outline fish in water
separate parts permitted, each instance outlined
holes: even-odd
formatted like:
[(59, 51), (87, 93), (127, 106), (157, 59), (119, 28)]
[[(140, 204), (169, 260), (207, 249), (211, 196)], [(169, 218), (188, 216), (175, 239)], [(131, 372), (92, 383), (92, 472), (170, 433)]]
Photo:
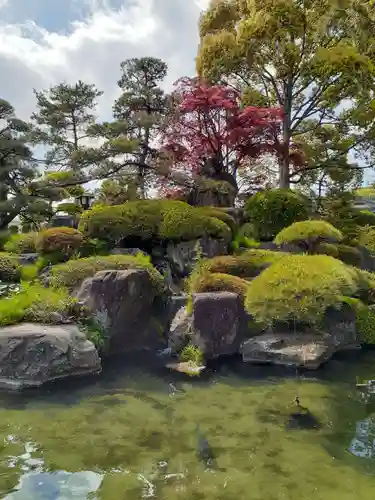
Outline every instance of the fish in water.
[(197, 439), (198, 455), (201, 461), (205, 463), (208, 468), (212, 468), (214, 464), (215, 459), (213, 450), (208, 441), (201, 431), (198, 424), (196, 429), (197, 435)]

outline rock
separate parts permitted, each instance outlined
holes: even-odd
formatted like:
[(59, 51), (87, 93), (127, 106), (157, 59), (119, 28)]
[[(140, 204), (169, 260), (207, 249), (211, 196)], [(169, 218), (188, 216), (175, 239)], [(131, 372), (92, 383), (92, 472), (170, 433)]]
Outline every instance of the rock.
[(332, 357), (334, 353), (334, 347), (332, 343), (324, 341), (322, 337), (315, 336), (311, 337), (306, 334), (293, 334), (289, 333), (285, 334), (265, 333), (252, 339), (245, 341), (241, 347), (241, 352), (244, 362), (253, 363), (263, 363), (306, 368), (311, 369), (315, 369)]
[(187, 304), (188, 300), (188, 296), (186, 295), (175, 295), (170, 297), (168, 305), (168, 316), (170, 319), (172, 321), (179, 309), (185, 307)]
[(220, 255), (226, 255), (228, 250), (228, 245), (224, 240), (220, 240), (206, 237), (196, 240), (188, 241), (176, 243), (170, 242), (167, 247), (167, 257), (171, 265), (171, 269), (177, 276), (186, 277), (192, 270), (196, 262), (197, 254), (197, 246), (199, 245), (203, 257), (211, 258)]
[(104, 331), (109, 340), (108, 353), (148, 349), (156, 349), (159, 345), (162, 338), (161, 333), (152, 322), (154, 315), (154, 309), (155, 291), (149, 273), (144, 270), (109, 270), (96, 273), (94, 277), (85, 280), (77, 293), (77, 297), (81, 304), (85, 306)]
[(240, 298), (237, 294), (227, 292), (215, 293), (211, 292), (209, 293), (202, 293), (193, 295), (193, 313), (192, 317), (193, 343), (199, 347), (204, 353), (206, 359), (212, 359), (224, 355), (231, 355), (237, 353), (243, 339), (243, 330), (242, 326), (244, 311)]
[(8, 389), (21, 389), (27, 387), (39, 386), (49, 381), (67, 377), (99, 373), (101, 369), (101, 362), (96, 348), (75, 325), (61, 325), (55, 326), (30, 323), (24, 323), (13, 326), (0, 328), (0, 387)]
[(181, 307), (175, 314), (169, 329), (168, 340), (168, 345), (172, 350), (172, 354), (176, 354), (180, 352), (192, 339), (192, 316), (188, 312), (186, 307)]
[(39, 256), (39, 254), (37, 253), (25, 253), (19, 255), (19, 263), (22, 265), (28, 265), (33, 264), (38, 260)]

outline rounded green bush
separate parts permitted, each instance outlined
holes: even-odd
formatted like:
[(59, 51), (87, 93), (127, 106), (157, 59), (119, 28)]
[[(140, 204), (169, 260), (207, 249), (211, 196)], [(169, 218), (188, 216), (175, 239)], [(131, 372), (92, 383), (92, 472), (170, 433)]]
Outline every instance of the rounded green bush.
[(337, 258), (347, 264), (355, 266), (360, 266), (362, 262), (362, 258), (359, 249), (348, 245), (340, 244), (336, 246), (338, 253), (338, 254)]
[(292, 223), (293, 224), (279, 232), (273, 241), (278, 245), (289, 244), (294, 244), (305, 247), (309, 252), (315, 251), (318, 244), (322, 242), (340, 242), (343, 238), (342, 233), (328, 222), (320, 220), (309, 220)]
[(237, 294), (243, 299), (249, 286), (249, 282), (239, 277), (223, 273), (215, 273), (205, 272), (200, 274), (192, 284), (190, 289), (190, 293), (220, 292), (232, 292)]
[(18, 256), (5, 252), (0, 252), (0, 281), (7, 282), (15, 282), (19, 281), (21, 274), (21, 267), (18, 261)]
[(222, 238), (229, 242), (231, 238), (231, 231), (227, 224), (218, 218), (203, 214), (201, 210), (195, 208), (184, 202), (167, 200), (147, 200), (143, 201), (130, 202), (117, 206), (98, 206), (83, 213), (80, 222), (79, 228), (87, 237), (100, 239), (114, 245), (123, 239), (130, 238), (169, 240), (192, 240), (207, 236)]
[(306, 198), (298, 193), (289, 190), (275, 189), (260, 192), (249, 198), (245, 204), (245, 216), (247, 220), (253, 224), (256, 233), (256, 237), (262, 240), (271, 240), (284, 228), (296, 221), (307, 219), (309, 215), (309, 204)]
[(53, 227), (45, 230), (40, 233), (36, 241), (36, 247), (38, 252), (42, 255), (60, 255), (63, 257), (70, 257), (82, 245), (84, 238), (83, 234), (79, 231), (73, 228), (67, 227)]
[(270, 250), (254, 249), (250, 249), (239, 255), (233, 256), (218, 256), (204, 261), (204, 266), (211, 272), (228, 274), (244, 278), (249, 278), (257, 276), (261, 272), (275, 262), (290, 254), (283, 252), (275, 252)]
[(139, 269), (144, 269), (148, 271), (155, 286), (156, 291), (164, 291), (164, 280), (160, 273), (155, 269), (151, 263), (150, 258), (140, 253), (134, 256), (130, 255), (120, 255), (96, 256), (72, 260), (65, 263), (54, 265), (50, 271), (50, 285), (63, 286), (71, 290), (77, 287), (87, 278), (94, 276), (97, 272), (105, 270), (116, 270)]
[(323, 243), (319, 243), (315, 249), (315, 253), (319, 254), (328, 255), (333, 257), (338, 258), (339, 254), (339, 252), (337, 247), (338, 246), (331, 243), (321, 242)]
[(231, 230), (234, 235), (237, 228), (237, 224), (234, 218), (229, 214), (223, 210), (217, 207), (205, 206), (200, 207), (195, 207), (195, 211), (203, 215), (204, 216), (216, 218), (225, 223), (226, 223)]
[(354, 221), (356, 225), (363, 227), (364, 226), (375, 226), (375, 214), (372, 212), (368, 210), (359, 210), (354, 212), (353, 217), (353, 221)]
[(359, 245), (365, 248), (373, 255), (375, 255), (375, 226), (366, 226), (361, 229), (359, 233), (358, 241)]
[(36, 253), (36, 240), (39, 233), (33, 232), (29, 232), (27, 233), (15, 234), (11, 235), (9, 239), (4, 246), (4, 251), (17, 254), (28, 253)]
[(245, 303), (246, 309), (257, 321), (270, 325), (275, 322), (294, 321), (311, 324), (318, 323), (322, 318), (327, 308), (341, 303), (341, 297), (354, 295), (359, 287), (357, 272), (340, 261), (329, 256), (321, 255), (290, 255), (273, 264), (252, 281), (247, 293)]

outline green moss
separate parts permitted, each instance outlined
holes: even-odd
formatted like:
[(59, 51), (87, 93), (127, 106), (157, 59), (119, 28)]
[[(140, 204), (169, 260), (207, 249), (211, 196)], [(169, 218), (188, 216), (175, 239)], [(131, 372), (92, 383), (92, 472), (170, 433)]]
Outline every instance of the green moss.
[(250, 283), (245, 302), (246, 309), (256, 320), (270, 325), (278, 321), (295, 321), (312, 324), (318, 323), (322, 318), (328, 306), (334, 306), (340, 303), (342, 295), (351, 296), (359, 290), (359, 280), (356, 272), (340, 261), (326, 255), (290, 255), (280, 260), (264, 271)]
[(274, 189), (260, 192), (248, 199), (245, 204), (245, 215), (248, 221), (252, 223), (256, 233), (256, 237), (262, 240), (271, 240), (284, 228), (296, 221), (307, 219), (309, 215), (309, 205), (306, 199), (301, 195), (290, 190)]
[(249, 278), (257, 276), (260, 272), (268, 267), (273, 263), (283, 258), (288, 254), (284, 252), (274, 252), (270, 250), (252, 249), (246, 251), (239, 255), (233, 256), (220, 256), (205, 260), (204, 263), (205, 267), (211, 272), (216, 273), (222, 273), (229, 274), (243, 278)]
[(0, 252), (0, 281), (9, 282), (15, 282), (19, 281), (21, 273), (21, 267), (18, 260), (18, 256), (5, 252)]
[(375, 226), (375, 214), (372, 212), (368, 210), (359, 210), (354, 212), (353, 217), (354, 222), (359, 226)]
[(202, 365), (204, 361), (204, 357), (202, 351), (196, 346), (191, 343), (184, 347), (179, 356), (180, 361), (183, 362), (190, 362), (197, 366), (201, 366)]
[(7, 252), (18, 254), (27, 253), (36, 253), (36, 240), (38, 233), (34, 232), (28, 232), (30, 233), (13, 234), (5, 244), (3, 249)]
[(205, 236), (209, 236), (226, 239), (229, 243), (231, 236), (231, 231), (227, 224), (216, 218), (205, 215), (200, 210), (180, 201), (156, 200), (129, 202), (119, 206), (98, 206), (82, 214), (79, 228), (87, 237), (100, 239), (113, 245), (122, 239), (131, 238), (170, 240), (193, 240)]
[(149, 272), (157, 291), (160, 292), (164, 290), (164, 283), (163, 278), (151, 263), (150, 258), (140, 253), (134, 256), (128, 255), (116, 255), (91, 257), (73, 260), (53, 266), (50, 272), (51, 280), (51, 285), (62, 286), (73, 289), (79, 286), (85, 279), (94, 275), (100, 271), (109, 270), (144, 269)]
[(54, 323), (58, 322), (57, 315), (68, 314), (74, 305), (75, 301), (65, 288), (46, 288), (40, 284), (31, 284), (24, 282), (22, 285), (21, 290), (6, 298), (0, 299), (0, 325), (3, 326), (15, 324), (23, 321), (27, 321), (45, 323)]
[(314, 251), (318, 243), (325, 242), (339, 242), (344, 238), (341, 232), (333, 226), (327, 222), (322, 220), (307, 220), (296, 222), (280, 231), (275, 238), (274, 241), (277, 245), (290, 244), (294, 244), (306, 247), (309, 251)]
[(58, 255), (62, 259), (68, 257), (70, 257), (79, 249), (83, 242), (84, 238), (83, 234), (79, 231), (73, 228), (67, 227), (54, 227), (43, 230), (38, 236), (36, 240), (36, 247), (39, 254), (47, 256), (52, 256), (58, 260)]

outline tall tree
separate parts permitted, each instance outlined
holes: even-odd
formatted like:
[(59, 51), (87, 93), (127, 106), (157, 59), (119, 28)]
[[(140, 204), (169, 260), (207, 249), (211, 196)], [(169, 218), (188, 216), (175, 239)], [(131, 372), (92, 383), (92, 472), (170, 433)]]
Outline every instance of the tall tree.
[(113, 125), (114, 137), (118, 134), (125, 136), (136, 144), (134, 149), (129, 156), (133, 161), (133, 165), (129, 164), (128, 169), (134, 168), (141, 197), (145, 198), (147, 189), (147, 174), (153, 172), (157, 155), (155, 144), (161, 125), (167, 114), (168, 108), (168, 97), (160, 87), (167, 74), (167, 65), (162, 60), (150, 57), (128, 59), (121, 63), (122, 74), (118, 84), (122, 92), (121, 96), (115, 101), (113, 108), (114, 117), (117, 122)]
[(0, 132), (0, 230), (4, 230), (17, 216), (22, 215), (30, 219), (35, 214), (40, 215), (49, 212), (49, 203), (30, 192), (29, 187), (30, 182), (37, 176), (37, 170), (36, 165), (32, 158), (32, 154), (27, 142), (27, 134), (29, 130), (29, 125), (16, 117), (14, 109), (9, 102), (0, 99), (0, 121), (1, 125)]
[[(284, 113), (282, 133), (275, 136), (275, 142), (278, 146), (279, 180), (281, 187), (288, 187), (295, 176), (290, 154), (294, 154), (299, 135), (318, 131), (321, 125), (340, 125), (351, 120), (358, 107), (358, 100), (366, 110), (373, 98), (372, 91), (375, 81), (373, 31), (375, 16), (374, 9), (369, 2), (362, 0), (212, 0), (209, 8), (201, 18), (200, 27), (201, 40), (197, 65), (199, 75), (211, 81), (227, 81), (245, 92), (248, 100), (255, 104), (283, 107)], [(346, 146), (346, 154), (358, 152), (373, 135), (373, 122), (367, 121), (364, 127), (353, 129)], [(325, 167), (318, 162), (305, 165), (310, 170)], [(372, 166), (371, 158), (366, 166)]]
[[(238, 176), (243, 168), (245, 173), (249, 177), (250, 160), (274, 151), (274, 136), (280, 127), (281, 119), (281, 109), (274, 108), (242, 107), (239, 93), (231, 87), (219, 85), (209, 86), (195, 78), (182, 78), (176, 83), (173, 95), (175, 107), (164, 128), (162, 139), (163, 150), (170, 155), (172, 179), (176, 179), (176, 172), (189, 177), (194, 181), (194, 178), (204, 177), (209, 179), (228, 182), (238, 192)], [(257, 171), (255, 177), (259, 177)]]

